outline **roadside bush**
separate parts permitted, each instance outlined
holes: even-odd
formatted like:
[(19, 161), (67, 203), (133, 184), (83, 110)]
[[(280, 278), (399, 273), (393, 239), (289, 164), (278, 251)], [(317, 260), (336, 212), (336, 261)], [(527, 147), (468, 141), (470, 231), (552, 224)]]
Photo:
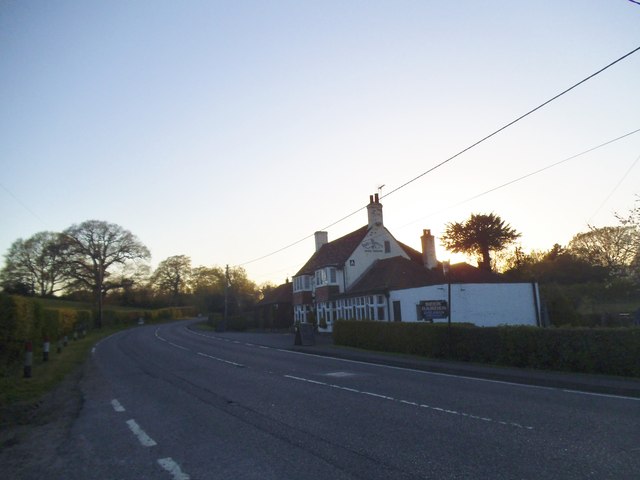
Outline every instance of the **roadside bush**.
[[(94, 311), (69, 308), (43, 308), (40, 303), (29, 298), (0, 293), (0, 365), (8, 365), (23, 361), (24, 357), (25, 342), (31, 341), (35, 351), (41, 348), (43, 343), (46, 338), (53, 342), (65, 335), (70, 335), (74, 332), (80, 333), (93, 327)], [(149, 321), (171, 320), (195, 316), (195, 310), (190, 307), (180, 307), (155, 310), (142, 310), (138, 311), (105, 309), (103, 313), (105, 326), (134, 324), (141, 317)]]
[(450, 328), (445, 324), (397, 323), (353, 321), (338, 321), (334, 326), (334, 343), (366, 349), (418, 355), (433, 358), (446, 358), (454, 360), (531, 368), (640, 377), (640, 328), (543, 328), (523, 326), (478, 327), (453, 323)]

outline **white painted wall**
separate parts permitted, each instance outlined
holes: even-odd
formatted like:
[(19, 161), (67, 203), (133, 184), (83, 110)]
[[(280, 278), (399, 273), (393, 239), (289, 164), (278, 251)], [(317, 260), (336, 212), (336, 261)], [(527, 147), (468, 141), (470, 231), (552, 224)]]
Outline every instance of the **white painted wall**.
[[(539, 296), (537, 284), (525, 283), (499, 283), (495, 284), (451, 284), (451, 322), (466, 322), (481, 326), (516, 325), (538, 325), (539, 309)], [(424, 300), (448, 300), (448, 285), (444, 284), (403, 290), (399, 290), (390, 292), (391, 315), (393, 315), (393, 301), (401, 301), (402, 322), (417, 322), (417, 305)], [(447, 318), (434, 321), (439, 322), (447, 322)]]
[[(382, 259), (400, 256), (405, 258), (409, 258), (407, 254), (384, 226), (375, 226), (367, 232), (365, 237), (346, 262), (344, 271), (347, 289), (378, 259)], [(384, 241), (390, 241), (390, 253), (384, 253)]]

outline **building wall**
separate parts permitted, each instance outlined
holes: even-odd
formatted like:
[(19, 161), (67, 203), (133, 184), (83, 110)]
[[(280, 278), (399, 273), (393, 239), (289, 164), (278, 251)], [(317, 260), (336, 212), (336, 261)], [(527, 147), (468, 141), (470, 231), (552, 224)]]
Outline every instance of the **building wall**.
[[(451, 322), (466, 322), (481, 326), (516, 325), (530, 325), (535, 326), (539, 324), (539, 296), (537, 284), (525, 283), (499, 283), (495, 284), (451, 284)], [(425, 300), (448, 300), (448, 285), (439, 285), (415, 288), (390, 292), (390, 302), (401, 301), (402, 322), (418, 322), (418, 305)], [(447, 318), (434, 320), (438, 322), (447, 322)]]
[[(364, 239), (354, 251), (345, 264), (344, 271), (344, 283), (347, 289), (378, 259), (382, 259), (400, 256), (405, 258), (409, 258), (407, 254), (384, 226), (374, 226), (368, 232)], [(388, 242), (389, 249), (386, 251), (384, 242)]]

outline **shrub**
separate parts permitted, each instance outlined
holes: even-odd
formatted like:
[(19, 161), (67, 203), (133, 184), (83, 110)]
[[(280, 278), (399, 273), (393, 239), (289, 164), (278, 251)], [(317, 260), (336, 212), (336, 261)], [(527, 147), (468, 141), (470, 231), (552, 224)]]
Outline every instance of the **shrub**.
[(490, 363), (509, 366), (640, 377), (640, 328), (543, 328), (524, 326), (481, 327), (453, 323), (450, 328), (445, 324), (399, 323), (349, 321), (339, 320), (334, 326), (334, 342), (338, 344), (373, 350), (419, 355), (431, 358), (446, 358), (469, 362)]

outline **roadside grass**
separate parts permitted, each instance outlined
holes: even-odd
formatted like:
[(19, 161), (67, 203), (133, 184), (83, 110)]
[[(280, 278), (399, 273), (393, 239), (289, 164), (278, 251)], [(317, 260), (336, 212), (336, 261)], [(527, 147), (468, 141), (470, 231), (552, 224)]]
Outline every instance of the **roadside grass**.
[[(62, 348), (61, 353), (57, 353), (57, 345), (52, 343), (48, 362), (43, 361), (41, 350), (35, 351), (33, 361), (31, 378), (24, 378), (24, 368), (22, 364), (3, 367), (0, 373), (0, 415), (5, 416), (7, 408), (20, 404), (29, 405), (38, 402), (41, 397), (50, 391), (70, 373), (85, 362), (92, 347), (101, 339), (131, 326), (119, 326), (97, 330), (91, 330), (86, 337), (75, 340), (70, 340), (67, 346)], [(7, 418), (0, 418), (0, 424), (6, 423)]]

